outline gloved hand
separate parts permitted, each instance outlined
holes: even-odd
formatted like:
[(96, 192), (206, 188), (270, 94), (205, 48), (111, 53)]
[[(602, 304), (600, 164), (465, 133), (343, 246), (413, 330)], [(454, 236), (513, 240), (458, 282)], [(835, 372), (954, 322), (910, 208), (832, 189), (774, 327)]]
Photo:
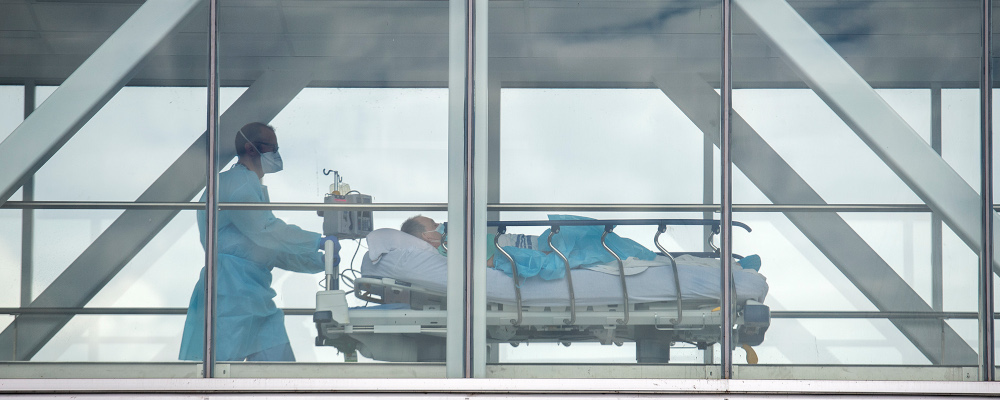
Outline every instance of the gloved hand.
[(339, 253), (341, 246), (337, 237), (332, 235), (327, 236), (323, 236), (319, 242), (319, 250), (325, 250), (327, 241), (332, 241), (334, 244), (334, 253)]

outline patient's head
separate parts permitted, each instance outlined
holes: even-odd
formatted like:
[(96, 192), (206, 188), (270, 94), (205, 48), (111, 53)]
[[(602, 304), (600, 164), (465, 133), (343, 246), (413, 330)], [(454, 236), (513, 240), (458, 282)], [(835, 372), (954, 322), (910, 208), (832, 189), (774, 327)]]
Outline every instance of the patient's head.
[(435, 247), (440, 246), (443, 238), (441, 234), (436, 231), (438, 224), (432, 219), (421, 215), (417, 215), (406, 220), (402, 225), (400, 230), (406, 233), (421, 239)]

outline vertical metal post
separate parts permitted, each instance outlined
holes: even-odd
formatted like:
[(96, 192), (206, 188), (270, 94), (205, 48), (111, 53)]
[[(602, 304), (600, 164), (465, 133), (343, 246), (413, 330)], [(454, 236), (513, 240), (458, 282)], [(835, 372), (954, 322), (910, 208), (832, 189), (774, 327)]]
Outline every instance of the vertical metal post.
[(487, 357), (486, 312), (487, 297), (486, 293), (485, 258), (487, 242), (487, 231), (486, 224), (489, 177), (490, 111), (490, 96), (488, 55), (489, 5), (488, 0), (474, 0), (476, 6), (472, 15), (475, 18), (473, 40), (474, 57), (473, 92), (475, 96), (473, 112), (477, 117), (473, 126), (475, 162), (472, 169), (474, 180), (472, 202), (474, 219), (473, 242), (474, 254), (479, 255), (478, 260), (482, 264), (471, 270), (473, 292), (471, 308), (473, 332), (469, 342), (473, 350), (471, 356), (471, 378), (485, 378)]
[[(711, 137), (704, 135), (703, 158), (703, 204), (708, 205), (714, 203), (714, 192), (713, 188), (714, 182), (714, 150), (715, 146)], [(712, 233), (712, 227), (707, 225), (702, 228), (703, 232), (702, 237), (702, 251), (708, 252), (713, 250), (705, 238), (709, 238)], [(706, 346), (702, 353), (703, 360), (703, 364), (710, 364), (714, 362), (714, 346)], [(702, 217), (704, 219), (714, 219), (714, 213), (710, 211), (705, 211)]]
[(215, 374), (215, 350), (216, 278), (217, 244), (218, 180), (217, 167), (219, 114), (218, 49), (218, 0), (209, 0), (209, 50), (208, 93), (207, 163), (206, 210), (206, 230), (205, 263), (206, 267), (205, 292), (205, 320), (203, 369), (205, 378), (213, 378)]
[[(33, 283), (33, 250), (34, 210), (26, 207), (22, 212), (22, 231), (21, 235), (22, 243), (21, 257), (20, 306), (25, 307), (29, 305), (33, 299), (32, 287)], [(36, 85), (33, 80), (25, 81), (24, 88), (23, 107), (25, 120), (34, 111), (36, 100)], [(22, 189), (22, 201), (34, 201), (34, 180), (33, 175), (24, 182)]]
[(474, 202), (475, 183), (474, 179), (475, 143), (475, 114), (474, 110), (475, 100), (474, 80), (475, 76), (475, 0), (466, 0), (466, 15), (465, 36), (466, 40), (465, 63), (464, 137), (464, 180), (463, 189), (464, 197), (463, 201), (465, 250), (463, 264), (465, 268), (464, 295), (464, 305), (465, 315), (463, 323), (464, 351), (463, 378), (473, 378), (472, 342), (473, 334), (473, 305), (474, 283), (473, 278), (474, 254), (474, 237), (473, 233), (475, 212)]
[[(937, 212), (931, 211), (931, 275), (932, 293), (931, 306), (934, 311), (943, 311), (943, 220)], [(942, 154), (942, 93), (940, 84), (934, 83), (931, 87), (931, 147), (938, 155)], [(942, 333), (940, 342), (940, 353), (945, 355), (946, 347), (946, 342)], [(941, 333), (946, 332), (947, 326), (945, 320), (939, 320), (939, 324)]]
[(467, 159), (468, 146), (469, 112), (468, 58), (467, 51), (469, 45), (468, 32), (469, 0), (449, 0), (448, 59), (448, 103), (448, 213), (450, 245), (448, 261), (447, 314), (448, 328), (446, 334), (446, 377), (451, 378), (465, 378), (468, 361), (466, 326), (462, 321), (467, 320), (467, 276), (469, 267), (466, 256), (467, 228), (466, 220), (469, 207), (467, 173), (470, 164)]
[(733, 348), (732, 337), (732, 282), (731, 278), (732, 268), (732, 191), (731, 140), (732, 79), (731, 75), (732, 65), (731, 55), (732, 18), (731, 12), (732, 6), (732, 0), (723, 0), (723, 23), (722, 38), (723, 42), (721, 96), (721, 186), (720, 190), (721, 202), (721, 213), (720, 217), (721, 225), (720, 242), (721, 258), (721, 297), (720, 295), (722, 317), (721, 360), (721, 379), (732, 379), (732, 352)]
[[(708, 205), (713, 204), (714, 200), (714, 150), (715, 146), (711, 137), (705, 136), (703, 144), (703, 204)], [(708, 238), (711, 233), (713, 228), (706, 224), (703, 228), (703, 233), (702, 238)], [(702, 217), (704, 219), (712, 219), (715, 214), (711, 211), (705, 211)], [(707, 252), (712, 250), (707, 241), (703, 240), (703, 251)]]
[[(937, 212), (931, 212), (931, 257), (932, 307), (934, 311), (943, 311), (943, 221)], [(941, 97), (942, 93), (940, 84), (934, 84), (931, 88), (931, 147), (938, 154), (942, 154), (942, 101)]]
[(980, 362), (979, 371), (980, 379), (984, 381), (995, 381), (995, 353), (993, 273), (992, 269), (993, 257), (993, 205), (992, 182), (993, 178), (992, 113), (991, 29), (991, 0), (982, 0), (982, 67), (981, 98), (981, 201), (981, 230), (982, 250), (980, 254), (979, 327)]
[[(494, 73), (488, 77), (488, 141), (487, 202), (490, 203), (500, 203), (500, 154), (501, 138), (500, 121), (501, 107), (501, 82), (498, 74)], [(500, 212), (496, 211), (487, 211), (487, 220), (500, 220)]]

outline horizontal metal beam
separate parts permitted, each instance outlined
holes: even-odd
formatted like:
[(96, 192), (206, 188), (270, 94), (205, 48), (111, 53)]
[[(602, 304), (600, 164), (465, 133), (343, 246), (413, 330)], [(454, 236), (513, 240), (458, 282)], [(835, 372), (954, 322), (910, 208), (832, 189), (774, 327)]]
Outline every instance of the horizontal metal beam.
[[(719, 206), (711, 204), (604, 204), (592, 203), (588, 204), (540, 203), (488, 203), (487, 208), (491, 211), (536, 211), (541, 212), (564, 211), (649, 212), (709, 212), (718, 210)], [(355, 204), (305, 203), (269, 203), (265, 205), (257, 203), (220, 203), (220, 210), (264, 210), (313, 211), (335, 210), (366, 211), (447, 211), (446, 203), (377, 203)], [(932, 211), (929, 206), (922, 204), (733, 204), (734, 211), (743, 212), (780, 212), (797, 211), (804, 212), (897, 213), (926, 213)], [(141, 209), (150, 210), (198, 210), (204, 208), (204, 204), (195, 202), (143, 202), (33, 201), (9, 201), (0, 206), (0, 209), (52, 209), (97, 210)], [(1000, 204), (996, 208), (1000, 211)]]
[[(417, 203), (345, 204), (315, 203), (219, 203), (220, 210), (280, 210), (303, 211), (346, 210), (353, 211), (357, 210), (368, 211), (447, 211), (447, 205), (443, 203)], [(196, 210), (205, 209), (205, 204), (198, 202), (62, 202), (50, 201), (28, 202), (11, 201), (0, 205), (0, 209), (60, 209), (83, 210)]]
[[(124, 307), (85, 307), (81, 308), (51, 307), (44, 308), (40, 307), (30, 307), (26, 308), (0, 308), (0, 314), (13, 315), (49, 314), (60, 315), (186, 315), (188, 308), (178, 308)], [(311, 316), (315, 313), (315, 308), (282, 308), (283, 312), (287, 315)]]
[[(771, 318), (797, 319), (915, 319), (977, 319), (979, 314), (976, 312), (947, 312), (931, 311), (927, 312), (905, 311), (770, 311)], [(995, 313), (994, 318), (1000, 318), (1000, 313)]]
[[(290, 397), (317, 394), (355, 398), (360, 395), (424, 396), (466, 398), (470, 396), (487, 399), (521, 396), (585, 396), (589, 399), (643, 396), (719, 396), (731, 399), (770, 397), (843, 396), (862, 395), (866, 398), (886, 399), (943, 397), (952, 398), (979, 398), (996, 396), (996, 384), (987, 382), (925, 381), (890, 382), (873, 380), (843, 381), (821, 380), (800, 380), (640, 379), (632, 380), (610, 379), (583, 379), (574, 381), (569, 386), (565, 380), (529, 379), (392, 379), (380, 378), (358, 379), (271, 379), (21, 379), (4, 381), (0, 394), (68, 394), (73, 393), (96, 394), (128, 394), (154, 393), (162, 396), (207, 395), (224, 396), (228, 394), (246, 396), (266, 394), (270, 397), (281, 395)], [(305, 364), (296, 368), (295, 364), (284, 363), (288, 368), (281, 368), (281, 363), (232, 363), (232, 368), (254, 369), (263, 374), (287, 370), (304, 372), (300, 376), (312, 376), (308, 368), (338, 368), (330, 364)], [(879, 370), (895, 371), (894, 376), (919, 375), (919, 371), (947, 371), (952, 369), (929, 367), (858, 366), (868, 379), (879, 376)], [(376, 373), (368, 376), (409, 376), (384, 374), (396, 368), (395, 363), (338, 365), (346, 371), (360, 370)], [(660, 373), (687, 369), (705, 370), (708, 366), (655, 366), (640, 366)], [(538, 366), (553, 375), (562, 370), (579, 372), (579, 366), (543, 364)], [(748, 370), (768, 368), (772, 370), (792, 372), (801, 366), (774, 367), (742, 366)], [(631, 369), (625, 366), (614, 365), (605, 370), (609, 372)], [(515, 364), (502, 366), (507, 369), (518, 370)], [(597, 366), (589, 365), (582, 367), (589, 369)], [(404, 364), (416, 368), (420, 366)]]
[[(771, 318), (786, 319), (947, 319), (978, 319), (978, 312), (929, 312), (885, 311), (770, 311)], [(157, 308), (141, 307), (137, 308), (117, 307), (109, 308), (105, 307), (65, 308), (36, 308), (0, 308), (0, 314), (13, 315), (47, 314), (68, 315), (186, 315), (187, 308)], [(315, 308), (281, 308), (286, 315), (311, 316), (315, 313)], [(1000, 313), (995, 313), (994, 317), (1000, 319)], [(373, 310), (376, 314), (381, 311)]]

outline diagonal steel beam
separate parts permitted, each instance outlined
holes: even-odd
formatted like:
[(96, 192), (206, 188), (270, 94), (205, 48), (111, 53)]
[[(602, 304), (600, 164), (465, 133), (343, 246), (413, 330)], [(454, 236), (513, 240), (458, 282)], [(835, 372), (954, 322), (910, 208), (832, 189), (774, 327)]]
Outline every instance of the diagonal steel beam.
[[(832, 261), (844, 274), (880, 311), (934, 311), (837, 213), (785, 212), (786, 217)], [(733, 111), (733, 162), (774, 204), (826, 204), (824, 200), (755, 131), (739, 114)], [(687, 75), (665, 74), (655, 77), (656, 84), (706, 136), (719, 145), (719, 111), (720, 97), (712, 87), (703, 80)], [(948, 325), (936, 320), (891, 319), (892, 323), (935, 365), (974, 365), (977, 359), (975, 351)]]
[[(126, 210), (58, 277), (28, 307), (83, 307), (168, 223), (178, 214), (178, 210)], [(220, 118), (220, 165), (235, 157), (235, 148), (224, 144), (233, 143), (237, 130), (245, 123), (255, 121), (270, 122), (311, 80), (311, 74), (300, 71), (269, 72), (253, 83)], [(136, 202), (188, 202), (206, 186), (206, 166), (207, 132), (197, 140), (138, 198)], [(0, 334), (0, 360), (29, 360), (73, 317), (69, 316), (36, 315), (27, 314), (19, 317)]]
[[(949, 164), (927, 144), (818, 33), (784, 0), (735, 0), (736, 7), (743, 11), (759, 32), (803, 80), (872, 150), (891, 169), (934, 211), (939, 213), (952, 230), (975, 252), (982, 252), (980, 196)], [(1000, 274), (1000, 258), (993, 261), (993, 271)], [(1000, 216), (993, 212), (993, 226), (1000, 226)], [(1000, 234), (994, 238), (994, 248), (1000, 248)]]
[(148, 0), (60, 85), (58, 89), (11, 133), (0, 145), (0, 204), (5, 203), (16, 190), (43, 165), (133, 77), (142, 61), (202, 0)]

